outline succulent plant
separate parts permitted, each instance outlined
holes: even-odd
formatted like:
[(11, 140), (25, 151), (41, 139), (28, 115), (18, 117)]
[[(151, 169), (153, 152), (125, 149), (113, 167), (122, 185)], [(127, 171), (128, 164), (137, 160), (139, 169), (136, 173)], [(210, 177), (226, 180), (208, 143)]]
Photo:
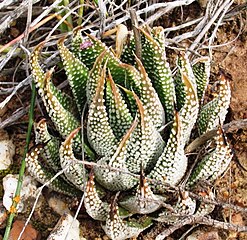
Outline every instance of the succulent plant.
[[(171, 223), (187, 215), (198, 214), (205, 215), (213, 211), (213, 206), (201, 203), (196, 211), (196, 200), (191, 199), (188, 193), (200, 181), (213, 181), (226, 170), (232, 155), (226, 138), (219, 124), (224, 122), (230, 100), (230, 87), (225, 75), (221, 73), (218, 93), (212, 101), (202, 106), (203, 99), (209, 80), (210, 62), (208, 57), (198, 58), (193, 65), (184, 51), (180, 53), (177, 63), (178, 71), (174, 77), (167, 61), (165, 52), (164, 33), (160, 26), (148, 31), (140, 28), (142, 51), (140, 60), (135, 54), (135, 39), (131, 32), (129, 39), (121, 50), (117, 49), (115, 54), (114, 50), (95, 37), (90, 35), (83, 37), (79, 29), (75, 30), (71, 44), (71, 51), (65, 45), (65, 38), (58, 40), (58, 48), (73, 96), (66, 95), (52, 83), (53, 68), (45, 73), (39, 62), (43, 43), (37, 46), (32, 53), (30, 61), (33, 78), (48, 114), (60, 136), (59, 139), (50, 133), (45, 118), (35, 124), (36, 144), (26, 156), (27, 171), (41, 183), (47, 182), (58, 172), (63, 170), (63, 174), (47, 185), (54, 190), (72, 196), (82, 196), (84, 190), (84, 203), (87, 213), (94, 219), (102, 222), (102, 226), (108, 236), (113, 239), (124, 239), (136, 236), (152, 224), (153, 220)], [(219, 125), (217, 138), (211, 140), (214, 150), (200, 160), (193, 170), (183, 190), (177, 194), (176, 201), (172, 200), (167, 189), (178, 186), (190, 168), (184, 147), (191, 141), (191, 134), (204, 133)], [(111, 200), (103, 195), (106, 191), (112, 196)], [(86, 153), (83, 159), (78, 159), (82, 152)], [(210, 191), (208, 198), (213, 197)], [(116, 46), (124, 45), (117, 42)], [(166, 207), (171, 203), (171, 209)], [(167, 128), (163, 127), (170, 122)], [(91, 171), (87, 165), (91, 165)]]

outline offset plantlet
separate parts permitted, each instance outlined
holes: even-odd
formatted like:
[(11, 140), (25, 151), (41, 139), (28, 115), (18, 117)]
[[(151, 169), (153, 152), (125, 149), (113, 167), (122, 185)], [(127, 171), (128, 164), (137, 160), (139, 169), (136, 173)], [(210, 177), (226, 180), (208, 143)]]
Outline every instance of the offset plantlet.
[[(39, 145), (34, 146), (29, 152), (26, 157), (26, 163), (29, 174), (35, 178), (38, 181), (43, 184), (47, 183), (49, 181), (54, 177), (55, 173), (53, 170), (49, 169), (42, 165), (41, 161), (39, 159), (43, 150), (43, 145), (39, 144)], [(69, 184), (59, 177), (57, 177), (47, 186), (50, 188), (58, 192), (71, 196), (79, 196), (81, 195), (80, 191), (76, 190), (73, 186)]]
[[(208, 84), (210, 64), (207, 57), (198, 59), (192, 65), (186, 53), (181, 53), (178, 63), (179, 74), (175, 79), (180, 81), (179, 87), (175, 85), (165, 54), (164, 32), (162, 27), (147, 30), (140, 29), (142, 49), (141, 60), (134, 55), (135, 41), (131, 36), (129, 44), (124, 42), (129, 33), (124, 26), (115, 28), (119, 31), (116, 55), (101, 40), (89, 35), (83, 37), (79, 29), (75, 30), (70, 51), (66, 46), (64, 38), (57, 42), (63, 65), (69, 81), (73, 96), (69, 97), (56, 88), (52, 81), (53, 69), (45, 72), (39, 63), (42, 43), (32, 53), (30, 62), (34, 81), (50, 118), (60, 135), (60, 139), (56, 138), (48, 131), (45, 119), (38, 122), (35, 129), (37, 145), (26, 155), (27, 169), (33, 177), (42, 183), (49, 181), (60, 169), (64, 171), (63, 179), (57, 178), (49, 185), (50, 189), (69, 195), (80, 195), (85, 189), (84, 204), (87, 213), (94, 219), (100, 221), (103, 228), (110, 238), (118, 240), (136, 237), (156, 220), (171, 224), (188, 215), (207, 215), (214, 207), (210, 205), (201, 203), (197, 212), (195, 200), (191, 199), (186, 191), (171, 196), (170, 190), (179, 185), (188, 170), (188, 157), (184, 151), (187, 144), (198, 132), (203, 133), (213, 128), (217, 119), (224, 120), (230, 100), (230, 88), (225, 76), (221, 76), (218, 98), (204, 106), (200, 106)], [(231, 160), (231, 153), (226, 139), (220, 127), (216, 142), (216, 146), (213, 152), (201, 160), (192, 172), (186, 187), (190, 189), (202, 180), (213, 181), (226, 170)], [(85, 152), (85, 160), (95, 166), (90, 174), (79, 157), (83, 148)], [(172, 124), (164, 132), (164, 125), (171, 120)], [(214, 198), (211, 191), (207, 198)], [(79, 116), (85, 108), (83, 117)], [(197, 115), (201, 108), (199, 121)], [(106, 198), (101, 197), (107, 191)], [(131, 221), (125, 217), (132, 216)], [(38, 161), (43, 157), (45, 161)]]
[(230, 102), (231, 94), (231, 92), (229, 80), (222, 70), (219, 79), (219, 89), (217, 94), (216, 92), (216, 95), (213, 100), (212, 100), (204, 106), (202, 108), (199, 115), (198, 122), (199, 133), (202, 134), (213, 129), (218, 126), (219, 118), (221, 123), (222, 123), (226, 120), (225, 119)]
[(50, 134), (48, 130), (47, 124), (45, 119), (44, 118), (39, 121), (39, 122), (35, 124), (35, 143), (37, 144), (41, 143), (45, 143), (44, 150), (42, 153), (44, 159), (47, 163), (49, 167), (50, 167), (55, 171), (59, 171), (62, 169), (60, 164), (59, 151), (59, 147), (61, 143), (58, 138), (55, 137)]
[(63, 170), (64, 168), (64, 173), (67, 179), (76, 186), (80, 190), (84, 189), (85, 182), (86, 176), (86, 171), (84, 165), (80, 161), (75, 158), (73, 151), (72, 142), (73, 144), (73, 139), (75, 138), (76, 134), (78, 134), (81, 128), (78, 128), (73, 131), (70, 134), (62, 144), (59, 150), (60, 156), (60, 163)]
[(191, 186), (202, 180), (207, 181), (215, 181), (220, 175), (224, 173), (225, 170), (229, 164), (231, 160), (233, 155), (232, 156), (231, 150), (227, 142), (227, 140), (221, 127), (220, 125), (218, 128), (216, 140), (216, 146), (215, 150), (211, 153), (205, 156), (198, 164), (193, 171), (188, 181), (188, 185)]

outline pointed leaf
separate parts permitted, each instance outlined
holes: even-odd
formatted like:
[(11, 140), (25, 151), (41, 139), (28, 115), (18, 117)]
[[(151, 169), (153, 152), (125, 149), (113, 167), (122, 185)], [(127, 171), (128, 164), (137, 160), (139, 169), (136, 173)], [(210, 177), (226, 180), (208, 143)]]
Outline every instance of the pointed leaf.
[[(131, 127), (122, 139), (114, 154), (111, 156), (107, 156), (100, 159), (97, 163), (97, 164), (106, 166), (105, 167), (96, 167), (95, 170), (95, 175), (98, 182), (103, 186), (108, 189), (112, 191), (119, 191), (131, 189), (132, 187), (136, 185), (136, 178), (127, 173), (129, 172), (126, 166), (127, 153), (127, 149), (126, 146), (132, 133), (135, 128), (137, 124), (137, 121), (135, 120)], [(115, 170), (110, 170), (111, 166)], [(119, 169), (120, 171), (117, 170)]]
[(218, 125), (219, 120), (219, 118), (221, 123), (224, 123), (225, 119), (230, 103), (231, 95), (231, 91), (229, 81), (224, 73), (221, 73), (220, 77), (219, 88), (219, 92), (217, 97), (210, 103), (209, 103), (202, 108), (199, 118), (198, 122), (200, 131), (200, 134), (202, 134), (213, 129)]
[(86, 211), (93, 219), (101, 221), (105, 221), (106, 220), (109, 207), (109, 204), (101, 200), (96, 190), (93, 171), (91, 172), (89, 176), (89, 179), (87, 183), (84, 199), (84, 205), (86, 209)]
[(190, 138), (191, 132), (197, 119), (199, 108), (199, 104), (196, 91), (194, 86), (190, 79), (188, 74), (182, 70), (181, 69), (182, 80), (185, 87), (184, 88), (186, 95), (185, 102), (183, 106), (179, 112), (180, 113), (181, 125), (181, 133), (182, 131), (181, 140), (181, 147), (184, 147), (187, 142), (188, 142)]
[(138, 106), (138, 110), (137, 115), (139, 121), (137, 126), (133, 133), (127, 146), (128, 154), (127, 162), (126, 163), (129, 171), (136, 173), (140, 172), (141, 166), (142, 166), (144, 170), (152, 167), (154, 163), (161, 153), (163, 149), (164, 143), (159, 133), (155, 128), (149, 115), (146, 109), (144, 108), (142, 103), (135, 93), (132, 93), (135, 99)]
[(124, 100), (118, 88), (115, 84), (110, 73), (109, 74), (109, 78), (107, 78), (106, 97), (106, 105), (108, 110), (109, 116), (109, 122), (116, 138), (119, 140), (125, 135), (127, 131), (130, 127), (133, 120), (133, 119), (125, 101)]
[[(36, 86), (41, 97), (46, 107), (47, 107), (47, 103), (45, 97), (44, 99), (45, 83), (45, 73), (41, 67), (39, 63), (39, 60), (40, 52), (44, 44), (43, 42), (36, 47), (31, 55), (30, 60), (30, 64), (31, 66), (33, 79), (36, 84)], [(50, 90), (55, 97), (57, 98), (60, 103), (66, 110), (71, 112), (71, 113), (75, 114), (77, 113), (77, 109), (75, 108), (73, 100), (67, 95), (65, 94), (60, 90), (55, 87), (51, 81), (50, 83)]]
[(69, 134), (65, 141), (61, 144), (59, 151), (60, 156), (60, 160), (61, 166), (67, 179), (76, 186), (76, 187), (82, 191), (84, 190), (85, 181), (86, 177), (86, 172), (83, 163), (80, 163), (80, 160), (77, 160), (74, 155), (72, 146), (73, 140), (75, 137), (79, 132), (81, 128), (77, 128)]
[[(54, 123), (56, 128), (62, 136), (64, 138), (66, 138), (74, 129), (79, 127), (80, 126), (80, 122), (68, 111), (67, 111), (59, 101), (59, 100), (52, 92), (51, 76), (53, 70), (51, 70), (46, 73), (45, 80), (45, 82), (44, 97), (47, 103), (46, 108), (47, 111), (51, 119)], [(75, 147), (78, 151), (81, 147), (81, 138), (79, 134), (78, 134), (75, 140)]]
[(87, 127), (87, 136), (90, 144), (98, 155), (102, 156), (109, 155), (113, 153), (117, 146), (117, 140), (109, 123), (109, 119), (107, 114), (104, 97), (104, 86), (106, 74), (106, 63), (101, 73), (101, 77), (97, 87), (96, 93), (94, 97), (92, 102), (89, 107), (89, 111)]
[(210, 75), (210, 61), (209, 57), (203, 57), (198, 59), (194, 62), (192, 67), (196, 82), (197, 88), (197, 93), (199, 101), (202, 100), (203, 100), (206, 88), (208, 84)]
[(206, 104), (201, 108), (198, 119), (198, 127), (199, 133), (200, 135), (208, 131), (208, 127), (210, 122), (211, 121), (216, 118), (218, 110), (219, 102), (219, 97), (216, 97), (211, 101)]
[(89, 75), (89, 79), (87, 83), (86, 93), (87, 95), (87, 101), (89, 105), (91, 104), (96, 93), (97, 87), (100, 80), (102, 76), (101, 77), (102, 71), (102, 67), (105, 54), (105, 51), (103, 51), (97, 58), (94, 64), (92, 69), (90, 70)]
[(153, 87), (150, 79), (147, 74), (145, 69), (140, 60), (136, 57), (136, 61), (138, 66), (138, 68), (141, 74), (141, 93), (140, 98), (152, 121), (156, 129), (158, 129), (165, 124), (165, 113), (162, 105), (159, 99), (158, 95)]
[(86, 66), (78, 59), (65, 47), (64, 42), (65, 38), (63, 38), (58, 41), (58, 47), (60, 54), (66, 73), (67, 77), (68, 75), (68, 80), (72, 90), (73, 95), (78, 107), (79, 113), (81, 113), (83, 108), (83, 104), (85, 104), (86, 100), (86, 86), (88, 78), (88, 70)]
[[(108, 59), (107, 69), (108, 68), (109, 68), (113, 77), (114, 81), (120, 81), (116, 83), (123, 83), (125, 78), (125, 73), (124, 69), (119, 66), (121, 64), (120, 60), (116, 57), (114, 55), (107, 46), (94, 36), (88, 34), (86, 39), (84, 40), (81, 35), (80, 31), (78, 31), (73, 39), (72, 48), (73, 53), (90, 69), (92, 68), (95, 62), (97, 57), (103, 52), (105, 52), (105, 55), (104, 60)], [(79, 44), (80, 40), (82, 42)]]
[(142, 58), (143, 64), (149, 76), (152, 81), (153, 85), (156, 90), (163, 105), (165, 109), (166, 115), (166, 122), (169, 122), (173, 120), (174, 103), (175, 93), (175, 89), (171, 71), (168, 63), (166, 60), (164, 49), (160, 45), (153, 37), (143, 30), (141, 29), (142, 32), (145, 37), (145, 42), (142, 47)]
[(35, 123), (35, 143), (38, 144), (45, 144), (43, 153), (42, 154), (45, 160), (50, 167), (55, 171), (60, 171), (61, 169), (60, 161), (59, 156), (59, 149), (60, 141), (55, 137), (51, 135), (48, 131), (47, 124), (45, 119), (41, 119), (36, 125)]
[(152, 224), (150, 220), (149, 219), (145, 222), (144, 223), (132, 222), (125, 222), (120, 218), (117, 204), (116, 203), (116, 199), (114, 199), (111, 204), (110, 206), (109, 213), (107, 217), (105, 225), (101, 225), (107, 235), (112, 239), (117, 240), (122, 240), (131, 238), (136, 237), (143, 231), (147, 228)]
[(182, 219), (193, 215), (195, 211), (196, 207), (196, 201), (193, 199), (191, 199), (187, 191), (182, 191), (184, 192), (181, 192), (177, 202), (173, 207), (172, 205), (173, 210), (172, 212), (167, 209), (166, 208), (163, 212), (159, 213), (159, 217), (155, 219), (156, 221), (163, 222), (167, 224), (173, 224)]
[[(49, 181), (54, 177), (56, 173), (51, 170), (46, 169), (38, 160), (39, 157), (43, 148), (43, 145), (37, 145), (32, 148), (26, 156), (25, 160), (28, 172), (33, 177), (39, 182), (43, 184), (45, 184)], [(81, 192), (77, 190), (62, 179), (60, 177), (56, 177), (48, 186), (50, 188), (58, 192), (71, 196), (80, 196)]]
[[(181, 144), (181, 136), (183, 133), (181, 127), (180, 115), (177, 112), (175, 115), (174, 121), (168, 141), (162, 154), (159, 158), (153, 169), (148, 176), (149, 178), (157, 180), (174, 186), (182, 179), (186, 170), (188, 161), (185, 155), (183, 146)], [(162, 184), (152, 183), (152, 188), (159, 192), (163, 192)]]
[(120, 201), (120, 205), (126, 209), (133, 213), (146, 214), (151, 213), (155, 211), (161, 207), (163, 202), (165, 201), (165, 198), (159, 195), (155, 195), (150, 188), (144, 175), (143, 171), (141, 171), (140, 180), (139, 184), (137, 188), (136, 193), (135, 195), (127, 196), (123, 199)]
[(206, 180), (213, 181), (217, 179), (220, 175), (224, 173), (228, 166), (232, 158), (231, 150), (224, 135), (221, 125), (218, 129), (217, 134), (218, 134), (216, 138), (216, 146), (215, 150), (211, 153), (205, 156), (198, 164), (193, 171), (188, 181), (188, 185), (191, 186), (201, 180)]

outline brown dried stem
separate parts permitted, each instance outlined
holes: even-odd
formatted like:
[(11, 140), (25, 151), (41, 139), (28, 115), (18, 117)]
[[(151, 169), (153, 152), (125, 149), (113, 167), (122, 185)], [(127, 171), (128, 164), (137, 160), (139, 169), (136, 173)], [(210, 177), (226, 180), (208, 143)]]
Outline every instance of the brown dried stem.
[(220, 221), (215, 220), (208, 217), (202, 216), (195, 216), (191, 215), (193, 216), (189, 216), (186, 218), (178, 221), (173, 225), (165, 230), (157, 236), (156, 237), (155, 239), (157, 240), (161, 240), (170, 235), (175, 231), (180, 228), (186, 225), (191, 224), (189, 225), (197, 224), (201, 224), (215, 227), (216, 228), (232, 231), (239, 232), (247, 232), (247, 226), (242, 226)]
[[(216, 128), (210, 131), (209, 131), (197, 138), (186, 147), (185, 151), (186, 153), (190, 153), (194, 151), (199, 147), (204, 144), (209, 140), (216, 136), (217, 134), (217, 130)], [(236, 131), (240, 129), (247, 129), (247, 119), (242, 119), (244, 120), (236, 120), (231, 122), (224, 125), (223, 126), (223, 130), (227, 133)]]
[(142, 50), (141, 41), (141, 37), (138, 27), (138, 22), (136, 13), (137, 12), (133, 9), (130, 10), (130, 14), (133, 30), (135, 41), (135, 53), (139, 60), (140, 59), (141, 61), (142, 57)]

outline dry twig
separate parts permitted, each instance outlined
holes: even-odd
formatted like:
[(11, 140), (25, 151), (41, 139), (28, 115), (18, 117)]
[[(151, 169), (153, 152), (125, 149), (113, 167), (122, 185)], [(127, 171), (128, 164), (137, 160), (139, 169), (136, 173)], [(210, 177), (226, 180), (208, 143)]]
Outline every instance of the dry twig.
[(130, 10), (130, 14), (133, 30), (135, 41), (135, 53), (138, 58), (139, 59), (141, 60), (142, 58), (142, 54), (141, 56), (142, 50), (141, 41), (141, 37), (138, 27), (138, 22), (136, 13), (137, 12), (133, 9)]
[[(1, 34), (9, 27), (11, 23), (25, 12), (28, 8), (28, 4), (29, 0), (25, 0), (14, 10), (10, 13), (6, 15), (0, 21), (0, 34)], [(41, 0), (34, 0), (33, 3), (34, 4), (40, 1)]]
[(158, 240), (162, 240), (169, 236), (170, 235), (175, 231), (180, 228), (186, 225), (201, 224), (215, 227), (216, 228), (222, 229), (230, 231), (241, 232), (247, 232), (247, 227), (219, 221), (212, 219), (208, 217), (202, 216), (196, 216), (192, 215), (185, 218), (176, 222), (176, 223), (165, 230), (154, 239)]
[[(197, 138), (191, 143), (186, 147), (185, 151), (186, 153), (190, 153), (194, 151), (199, 147), (204, 144), (209, 140), (216, 136), (217, 134), (217, 130), (216, 128), (213, 130), (209, 131)], [(240, 129), (247, 129), (247, 119), (242, 119), (244, 120), (235, 120), (227, 124), (224, 124), (223, 126), (223, 130), (227, 133), (236, 131)]]

